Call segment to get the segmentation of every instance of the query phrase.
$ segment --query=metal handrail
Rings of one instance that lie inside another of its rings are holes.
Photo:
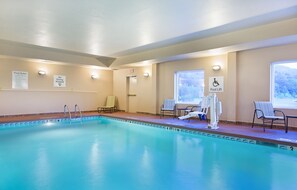
[[[77,114],[77,110],[80,114],[80,118],[82,119],[82,114],[80,109],[78,105],[76,103],[75,106],[75,118]]]
[[[68,106],[65,104],[64,107],[64,117],[66,117],[66,111],[68,111],[70,121],[72,117],[71,118],[71,113]]]

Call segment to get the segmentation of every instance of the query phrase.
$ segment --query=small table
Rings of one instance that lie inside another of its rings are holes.
[[[192,111],[195,111],[201,107],[198,105],[188,105],[190,106],[179,108],[177,108],[177,116],[181,116],[182,114],[182,110],[184,112],[184,116],[185,115]]]
[[[285,131],[287,134],[288,130],[288,122],[289,118],[293,118],[297,119],[297,116],[295,115],[287,115],[286,118],[286,122]]]
[[[183,110],[184,112],[191,109],[187,108],[177,108],[177,117],[181,116],[183,114],[181,114]]]

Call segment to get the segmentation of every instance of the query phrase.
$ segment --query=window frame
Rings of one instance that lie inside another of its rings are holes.
[[[290,60],[286,61],[282,61],[274,62],[270,64],[270,100],[272,103],[274,108],[285,109],[287,109],[296,110],[297,108],[296,106],[288,106],[284,105],[276,104],[274,99],[275,91],[274,93],[275,85],[275,74],[274,70],[275,71],[274,67],[275,65],[288,64],[293,63],[297,63],[297,60]]]
[[[204,79],[203,84],[204,82],[203,87],[203,95],[205,92],[205,73],[204,69],[193,69],[191,70],[179,70],[174,72],[174,98],[177,104],[183,104],[198,105],[200,101],[196,102],[179,102],[178,99],[178,89],[179,91],[178,84],[178,73],[190,72],[197,71],[201,72],[202,70],[203,74],[203,81]],[[202,97],[198,97],[201,98],[202,100]]]

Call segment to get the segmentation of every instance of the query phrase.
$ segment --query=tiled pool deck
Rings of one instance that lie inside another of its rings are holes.
[[[88,112],[83,114],[85,116],[96,116],[101,115],[105,116],[138,121],[146,122],[150,123],[163,125],[167,125],[179,128],[184,128],[193,130],[197,130],[202,132],[206,132],[224,135],[244,138],[248,138],[261,141],[263,142],[280,144],[297,147],[297,130],[290,129],[288,133],[285,133],[284,129],[271,128],[266,128],[266,132],[264,132],[262,127],[258,126],[251,128],[251,124],[240,124],[220,122],[219,125],[219,129],[215,130],[209,129],[207,127],[207,122],[196,119],[191,119],[190,122],[187,120],[179,120],[176,118],[168,117],[168,116],[161,118],[159,116],[147,114],[135,114],[123,112],[107,113]],[[63,118],[65,115],[56,113],[54,114],[40,114],[34,115],[12,116],[4,116],[0,117],[0,123],[10,122],[25,121],[33,120],[48,119]]]

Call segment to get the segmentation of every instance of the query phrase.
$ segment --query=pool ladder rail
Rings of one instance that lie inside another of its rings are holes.
[[[77,112],[79,112],[80,119],[82,120],[82,113],[79,106],[76,104],[75,105],[75,110],[74,115],[76,119],[77,115]]]
[[[76,104],[75,105],[74,114],[74,118],[77,118],[78,117],[78,113],[79,113],[79,117],[81,120],[82,122],[82,113],[79,106]],[[67,117],[67,113],[68,113],[70,121],[70,123],[73,117],[72,116],[69,108],[68,105],[65,104],[64,107],[64,115],[65,119]]]
[[[67,115],[67,111],[69,115],[69,117],[70,121],[72,119],[70,110],[69,109],[68,105],[65,104],[64,107],[64,116],[66,119]]]

